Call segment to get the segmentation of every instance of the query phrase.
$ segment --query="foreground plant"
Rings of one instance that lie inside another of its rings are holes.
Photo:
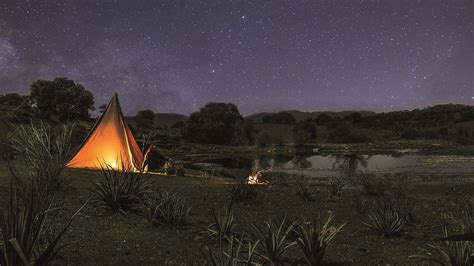
[[[113,212],[125,212],[135,209],[140,203],[144,201],[145,197],[151,190],[151,183],[148,175],[139,172],[135,172],[129,167],[122,165],[118,170],[108,165],[101,165],[101,175],[96,183],[93,184],[94,188],[92,191],[93,199],[94,203],[98,206]]]
[[[212,209],[211,219],[211,223],[200,231],[209,238],[214,239],[221,241],[225,240],[230,238],[235,232],[236,225],[234,221],[233,208],[233,201],[230,201],[230,203],[216,211],[215,209]]]
[[[65,181],[61,174],[70,158],[72,152],[71,143],[73,128],[72,124],[53,127],[45,122],[40,122],[34,123],[32,122],[28,125],[24,125],[18,126],[13,134],[11,141],[15,150],[24,156],[26,165],[32,170],[34,181],[38,183],[37,187],[42,187],[49,190],[59,190],[64,187]]]
[[[262,252],[257,255],[268,263],[272,265],[280,265],[286,260],[285,253],[289,247],[293,246],[297,243],[293,241],[288,241],[288,237],[290,233],[293,229],[295,222],[289,225],[286,225],[286,221],[284,220],[278,225],[274,224],[272,220],[267,220],[263,228],[256,225],[252,225],[255,231],[259,241],[259,245]]]
[[[324,255],[327,249],[331,243],[334,237],[341,231],[345,224],[343,224],[337,227],[331,226],[330,225],[334,215],[330,215],[322,226],[317,222],[296,225],[294,229],[293,229],[296,235],[296,243],[304,255],[304,259],[308,265],[321,265]]]
[[[206,247],[206,252],[203,253],[208,265],[217,266],[255,265],[255,251],[257,246],[259,242],[253,243],[249,241],[247,244],[247,248],[244,251],[245,245],[243,240],[245,237],[243,236],[239,239],[233,236],[232,236],[224,242],[228,243],[227,244],[227,248],[225,248],[223,241],[219,241],[219,248],[215,251],[207,246]]]
[[[188,214],[191,208],[187,204],[185,199],[177,196],[175,192],[153,192],[147,194],[144,199],[142,206],[142,210],[145,216],[150,223],[154,225],[181,226],[186,224],[188,218]]]
[[[315,200],[316,190],[311,186],[310,182],[306,179],[300,179],[302,180],[298,180],[296,184],[296,195],[306,202],[314,201]]]
[[[435,242],[427,245],[433,250],[433,252],[429,252],[425,255],[413,255],[408,258],[415,259],[421,259],[436,263],[441,265],[464,266],[470,266],[474,265],[474,248],[472,243],[467,241],[444,241],[440,244]],[[448,237],[448,233],[445,227],[445,237]]]
[[[59,225],[56,219],[56,215],[58,211],[64,208],[60,205],[58,206],[51,194],[43,192],[46,190],[38,188],[32,178],[23,178],[19,177],[16,171],[10,170],[12,174],[9,199],[0,206],[0,265],[12,266],[17,265],[48,265],[58,258],[59,253],[71,243],[59,244],[62,238],[70,226],[77,215],[84,209],[87,202],[75,212],[59,230],[54,232],[53,228]]]
[[[362,223],[371,229],[376,231],[385,236],[390,236],[398,234],[402,232],[408,223],[413,212],[414,208],[414,202],[407,198],[384,198],[376,202],[375,209],[368,211],[367,216],[368,220]]]

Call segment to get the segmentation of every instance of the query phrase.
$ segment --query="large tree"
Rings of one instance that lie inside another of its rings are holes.
[[[53,81],[45,80],[36,80],[30,87],[30,96],[33,104],[36,108],[40,117],[49,120],[59,122],[82,120],[90,119],[90,114],[89,112],[94,110],[94,98],[92,93],[84,88],[81,84],[76,83],[72,80],[65,78],[57,78]]]
[[[201,108],[198,112],[192,113],[187,122],[186,131],[186,137],[190,142],[205,143],[209,143],[225,145],[232,144],[248,144],[242,142],[248,142],[248,138],[244,135],[245,129],[245,123],[237,107],[231,103],[214,103],[212,102]]]

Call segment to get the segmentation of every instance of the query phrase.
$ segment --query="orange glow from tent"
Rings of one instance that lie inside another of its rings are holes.
[[[103,114],[89,134],[84,142],[68,164],[67,167],[86,168],[98,169],[108,166],[118,170],[122,168],[138,171],[142,168],[143,160],[143,155],[128,126],[125,122],[118,101],[116,94],[107,107]]]

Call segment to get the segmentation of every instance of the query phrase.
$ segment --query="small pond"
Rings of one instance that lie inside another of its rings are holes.
[[[281,156],[278,155],[274,156],[260,156],[256,157],[244,156],[236,156],[224,158],[212,159],[207,159],[202,162],[217,164],[227,168],[238,169],[268,169],[275,172],[284,172],[292,174],[299,174],[314,177],[326,177],[340,175],[345,173],[349,174],[362,171],[366,172],[383,173],[405,173],[428,174],[465,174],[474,173],[474,157],[464,156],[405,155],[313,155]]]

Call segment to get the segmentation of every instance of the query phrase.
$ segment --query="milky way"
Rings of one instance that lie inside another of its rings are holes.
[[[132,114],[141,109],[151,109],[157,112],[191,113],[210,101],[234,102],[244,114],[291,109],[306,110],[350,110],[359,109],[385,111],[413,108],[448,102],[474,104],[474,1],[468,0],[431,1],[399,0],[362,1],[358,0],[254,1],[87,1],[24,1],[2,0],[0,4],[0,93],[13,92],[28,93],[29,84],[36,79],[51,79],[65,76],[79,82],[95,94],[97,105],[108,101],[113,92],[118,92],[125,113]]]

